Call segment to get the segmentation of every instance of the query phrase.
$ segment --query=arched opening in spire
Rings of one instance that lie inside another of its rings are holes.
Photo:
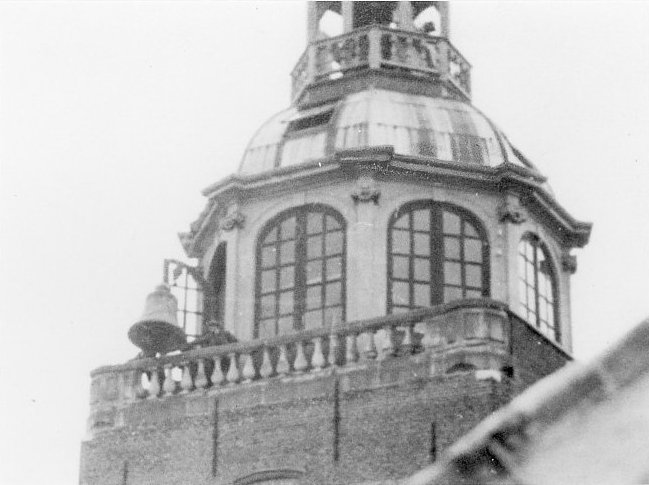
[[[412,2],[413,5],[414,25],[416,29],[433,36],[441,35],[442,18],[440,12],[434,2]]]
[[[353,9],[353,27],[358,28],[371,25],[377,25],[390,26],[395,24],[394,15],[398,2],[392,1],[369,1],[365,2],[354,2]]]

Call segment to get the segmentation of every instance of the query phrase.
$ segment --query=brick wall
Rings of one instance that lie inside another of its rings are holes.
[[[431,356],[421,355],[369,363],[347,371],[330,372],[315,376],[306,375],[283,380],[275,379],[197,396],[175,396],[132,404],[117,413],[121,428],[102,432],[82,445],[81,483],[90,485],[117,484],[204,484],[231,483],[238,478],[263,470],[281,469],[305,472],[299,483],[343,484],[390,480],[405,476],[431,462],[431,448],[438,453],[509,398],[508,383],[478,379],[473,371],[427,377]]]

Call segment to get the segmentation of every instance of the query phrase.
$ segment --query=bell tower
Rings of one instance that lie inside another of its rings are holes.
[[[256,130],[243,154],[238,172],[205,188],[206,207],[179,239],[188,257],[197,259],[197,265],[167,259],[164,282],[147,301],[143,317],[133,326],[131,340],[145,352],[125,363],[93,370],[88,435],[82,446],[81,484],[374,483],[402,479],[435,460],[450,444],[523,389],[571,360],[570,276],[577,270],[573,250],[587,244],[592,225],[573,218],[556,200],[546,178],[471,101],[470,64],[450,41],[448,2],[323,2],[308,2],[308,45],[291,73],[291,103]],[[170,314],[179,302],[178,318]]]

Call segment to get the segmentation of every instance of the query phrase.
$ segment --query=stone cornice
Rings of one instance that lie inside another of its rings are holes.
[[[534,169],[507,163],[495,167],[447,162],[425,157],[395,155],[392,147],[374,147],[369,149],[346,150],[329,157],[299,165],[279,168],[262,174],[245,175],[235,174],[205,188],[202,193],[210,199],[209,207],[217,201],[223,201],[234,197],[241,200],[254,195],[261,189],[267,190],[270,186],[279,189],[285,186],[287,190],[294,190],[296,181],[325,177],[336,172],[363,169],[386,175],[413,176],[466,187],[485,187],[491,190],[515,193],[520,197],[522,205],[535,212],[554,228],[564,244],[570,247],[583,247],[589,240],[592,223],[578,221],[567,212],[543,186],[547,179]],[[214,216],[214,212],[206,209],[192,225],[192,231],[181,236],[185,249],[191,249],[191,255],[195,257],[205,230]]]

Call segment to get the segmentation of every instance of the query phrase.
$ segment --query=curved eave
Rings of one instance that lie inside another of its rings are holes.
[[[592,227],[591,223],[579,221],[570,215],[543,186],[547,179],[533,168],[527,168],[507,163],[494,167],[447,162],[427,157],[395,155],[391,147],[374,147],[369,149],[350,150],[339,152],[332,156],[302,164],[279,168],[258,174],[244,175],[235,174],[205,188],[201,193],[210,199],[210,204],[215,204],[216,200],[237,196],[253,196],[270,187],[294,186],[297,181],[320,177],[326,174],[353,169],[362,166],[381,172],[389,172],[406,176],[413,175],[446,182],[452,185],[485,187],[502,192],[510,191],[519,194],[523,204],[547,220],[557,231],[564,244],[570,247],[582,247],[588,243]],[[193,225],[197,229],[183,236],[185,249],[191,257],[197,257],[202,241],[215,217],[215,210],[205,210]]]

